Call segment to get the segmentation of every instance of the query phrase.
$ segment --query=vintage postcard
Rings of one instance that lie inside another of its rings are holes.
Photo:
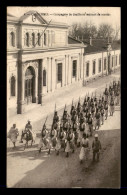
[[[8,6],[7,10],[7,118],[7,188],[120,188],[120,164],[121,128],[120,126],[121,102],[121,8],[119,7],[15,7]]]

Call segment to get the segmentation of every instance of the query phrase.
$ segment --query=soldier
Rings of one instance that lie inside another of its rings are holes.
[[[105,112],[104,106],[102,107],[100,113],[101,111],[101,118],[102,126],[104,124],[104,120]]]
[[[66,157],[69,157],[69,153],[71,150],[70,140],[72,139],[71,136],[71,130],[68,130],[67,134],[66,135],[65,145],[67,145],[65,147]]]
[[[110,106],[110,116],[113,116],[115,109],[115,107],[113,97],[111,97]]]
[[[63,124],[63,128],[65,132],[66,131],[67,132],[69,128],[69,123],[67,119]]]
[[[16,129],[16,124],[13,124],[13,127],[11,127],[9,132],[8,135],[8,139],[9,137],[12,142],[14,146],[14,148],[17,146],[15,146],[17,139],[18,135],[19,137],[19,132],[17,128]]]
[[[87,123],[88,123],[89,126],[90,136],[92,136],[93,130],[93,119],[91,114],[90,112],[88,119]]]
[[[108,104],[106,100],[104,105],[105,113],[105,118],[106,116],[105,120],[107,120],[108,114]]]
[[[80,124],[78,134],[77,146],[79,147],[81,143],[81,140],[83,136],[83,132],[84,134],[86,127],[86,125],[83,119],[82,121],[81,119]]]
[[[59,121],[59,117],[57,113],[57,111],[55,111],[53,119],[53,124],[56,123],[60,122]]]
[[[87,103],[85,103],[83,109],[83,110],[85,113],[88,112],[88,108]]]
[[[21,139],[20,143],[24,143],[23,142],[22,140],[24,136],[29,130],[32,134],[33,135],[31,121],[29,119],[28,122],[25,126],[25,130],[23,132],[22,130]]]
[[[109,101],[108,100],[109,93],[107,88],[106,86],[104,94],[105,96],[105,101]]]
[[[41,136],[40,141],[38,145],[39,151],[40,154],[42,147],[48,147],[49,140],[48,139],[48,131],[46,127],[45,122],[44,124],[41,132]]]
[[[76,108],[72,105],[70,113],[71,117],[72,116],[75,109]]]
[[[65,146],[66,132],[62,129],[64,128],[62,128],[59,133],[58,137],[60,138],[61,144],[61,148],[63,148],[65,152]]]
[[[100,127],[100,118],[101,116],[100,111],[101,110],[97,109],[96,113],[95,117],[96,115],[96,127],[97,125],[99,130]]]
[[[116,91],[116,105],[119,105],[120,93],[118,89]]]
[[[99,99],[98,108],[101,109],[102,107],[102,103],[101,99]]]
[[[92,117],[94,118],[95,114],[95,110],[96,112],[95,107],[93,103],[91,110]]]
[[[65,111],[64,109],[63,120],[65,122],[69,120],[69,116],[66,109]]]
[[[93,154],[93,162],[95,162],[95,158],[97,154],[97,161],[99,161],[99,157],[101,148],[101,143],[99,139],[98,138],[98,134],[95,134],[95,139],[92,144]]]
[[[87,171],[88,167],[88,161],[89,147],[89,140],[84,132],[83,137],[81,143],[81,148],[79,156],[80,162],[82,165],[83,161],[84,159],[85,161],[85,168]]]
[[[50,133],[50,136],[53,149],[56,145],[56,141],[57,133],[56,129],[52,129]],[[49,152],[50,154],[50,151]]]
[[[79,126],[77,121],[73,122],[73,130],[75,137],[75,144],[77,144],[78,134],[78,128]]]

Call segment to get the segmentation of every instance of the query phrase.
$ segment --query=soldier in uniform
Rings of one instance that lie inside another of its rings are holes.
[[[90,134],[92,137],[93,129],[93,119],[91,114],[90,112],[88,119],[87,124],[88,122]]]
[[[75,109],[76,108],[72,105],[70,113],[71,117],[72,116]]]
[[[97,125],[99,130],[100,126],[100,120],[101,114],[99,109],[97,109],[96,113],[95,117],[96,115],[96,127]]]
[[[111,97],[110,106],[110,116],[113,116],[115,109],[115,107],[113,97]]]
[[[104,120],[105,112],[104,106],[102,107],[100,113],[101,111],[101,118],[102,126],[104,124]]]
[[[93,162],[95,162],[95,158],[97,154],[97,161],[99,161],[99,157],[101,148],[101,143],[99,139],[98,138],[98,134],[95,134],[95,139],[92,144],[93,154]]]
[[[57,132],[56,129],[51,129],[50,136],[53,149],[56,145]],[[50,151],[49,152],[50,154]]]
[[[17,139],[18,135],[19,137],[19,132],[17,128],[16,129],[16,124],[12,124],[14,125],[10,128],[9,134],[8,132],[8,137],[12,142],[14,146],[14,148],[17,146],[15,146]]]
[[[117,87],[116,94],[116,105],[119,105],[120,93]]]
[[[61,148],[63,148],[65,152],[65,146],[66,132],[62,129],[64,128],[62,128],[59,133],[58,137],[60,138],[61,144]]]
[[[88,162],[89,148],[89,140],[84,132],[83,137],[81,143],[81,148],[79,156],[80,162],[82,165],[83,161],[84,159],[85,161],[85,168],[87,171],[88,167]]]
[[[84,133],[86,128],[86,124],[85,124],[84,120],[80,120],[80,122],[78,134],[77,146],[79,147],[81,142],[82,136],[83,138],[83,133]]]
[[[105,113],[105,118],[106,116],[105,120],[107,120],[108,114],[108,104],[106,100],[104,105]]]
[[[92,116],[94,119],[96,109],[95,108],[94,104],[92,104],[91,111]]]
[[[104,94],[105,96],[105,101],[109,101],[108,100],[109,93],[107,88],[106,86]]]
[[[21,139],[20,143],[24,143],[23,142],[22,140],[24,136],[29,130],[32,134],[33,135],[31,121],[29,119],[28,122],[25,126],[25,130],[23,132],[22,130]]]
[[[39,153],[40,153],[42,148],[44,147],[48,147],[49,142],[48,137],[48,131],[46,127],[45,122],[44,124],[41,132],[41,136],[40,141],[38,145]]]

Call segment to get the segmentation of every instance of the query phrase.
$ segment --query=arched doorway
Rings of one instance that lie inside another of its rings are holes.
[[[25,100],[27,104],[32,103],[34,102],[35,94],[35,73],[33,67],[29,66],[31,67],[28,67],[25,73]]]

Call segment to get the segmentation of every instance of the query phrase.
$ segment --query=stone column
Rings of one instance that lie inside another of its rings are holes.
[[[52,79],[53,76],[52,71],[53,73],[52,66],[52,56],[51,59],[51,79],[50,83],[51,81],[50,87],[50,91],[52,91],[52,86],[53,82],[52,84],[53,77]]]
[[[79,73],[80,71],[79,76],[79,81],[81,78],[81,63],[80,56],[81,56],[79,52],[79,54],[78,61],[77,61],[79,68]]]
[[[67,60],[66,59],[67,55],[65,55],[65,87],[66,85],[66,81],[67,75],[66,77],[67,73],[66,67],[67,65]]]
[[[42,104],[42,95],[43,81],[42,77],[43,71],[43,66],[42,62],[43,64],[42,59],[39,60],[38,73],[38,104]]]
[[[22,51],[20,51],[18,55],[18,87],[17,102],[17,114],[21,114],[25,112],[25,108],[24,95],[24,83],[23,72],[22,57]]]

